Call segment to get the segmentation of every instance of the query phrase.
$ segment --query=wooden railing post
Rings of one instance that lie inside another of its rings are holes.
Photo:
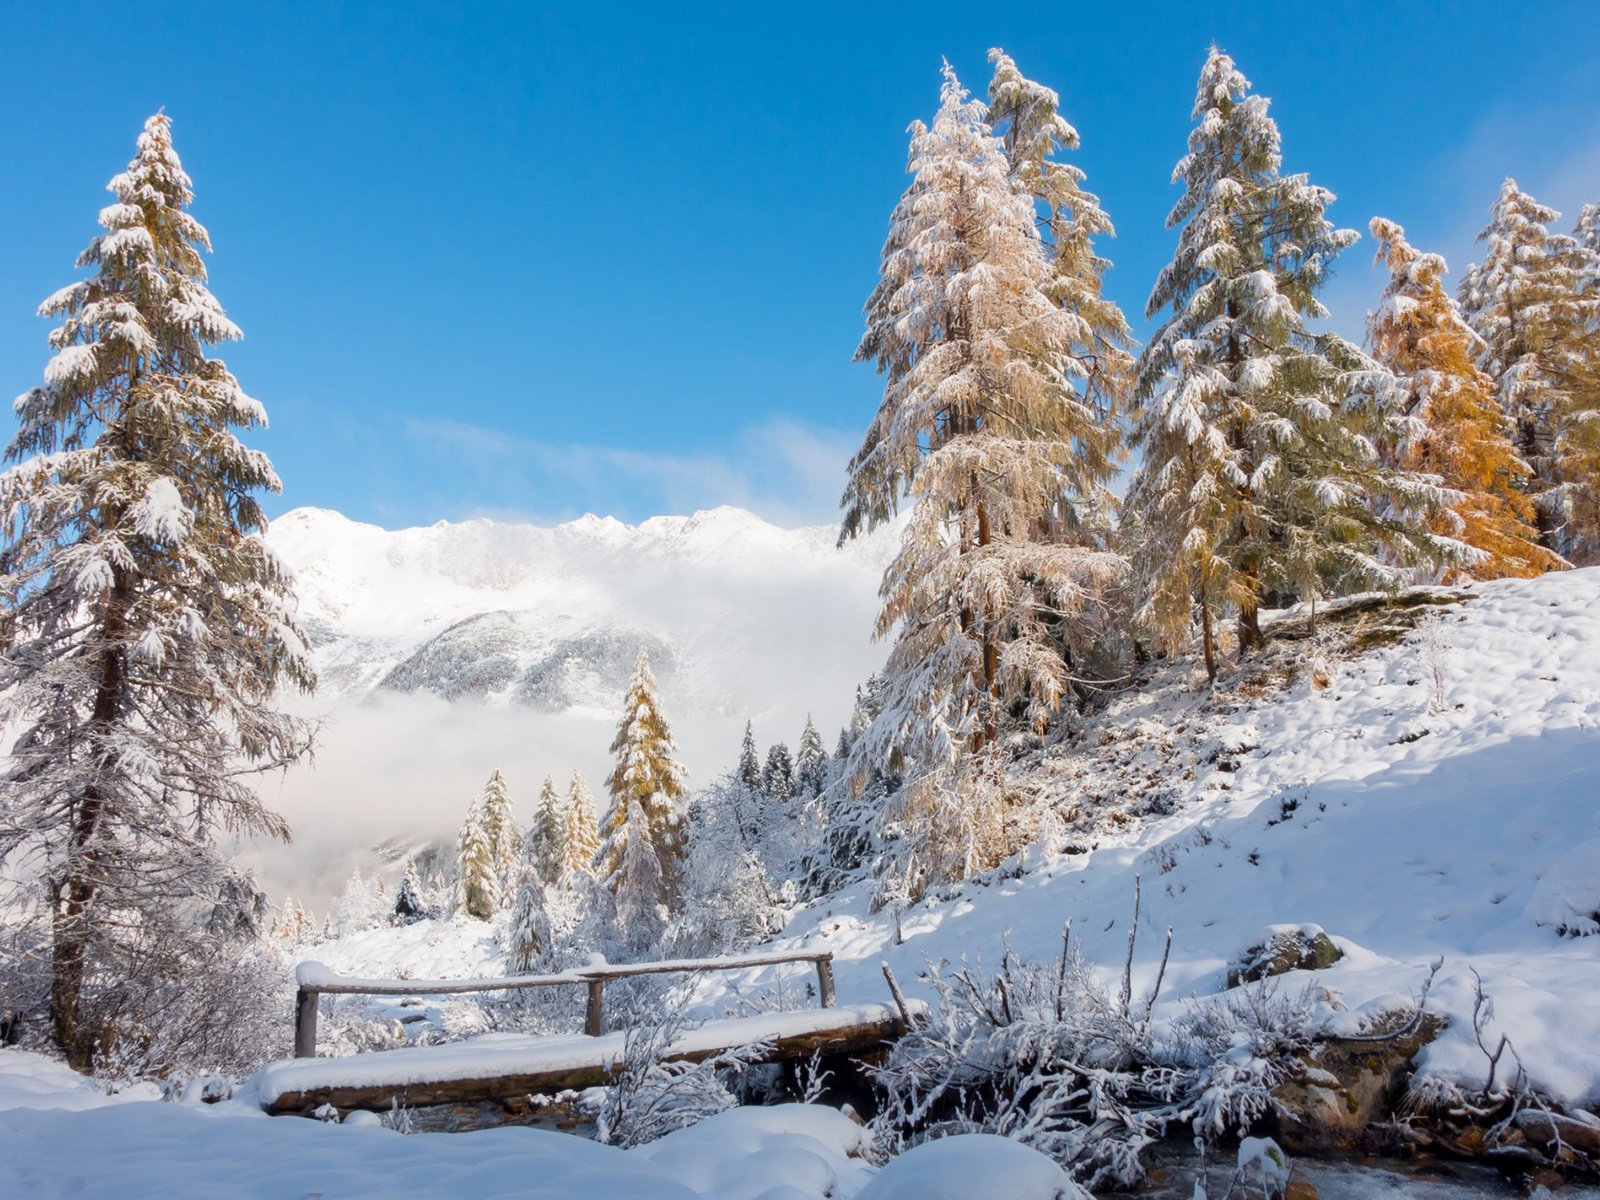
[[[831,954],[826,954],[817,958],[816,967],[818,977],[820,1006],[826,1008],[834,1007],[836,1001],[835,984],[831,958]]]
[[[585,1034],[592,1037],[599,1037],[602,1027],[603,997],[604,979],[589,979],[587,983],[587,1001],[585,1023]]]
[[[311,1058],[316,1056],[317,1027],[318,1011],[320,995],[316,990],[302,987],[297,990],[295,1036],[295,1057]]]

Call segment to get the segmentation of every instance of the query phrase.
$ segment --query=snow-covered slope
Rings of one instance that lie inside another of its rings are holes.
[[[868,646],[876,591],[888,541],[876,537],[836,550],[832,528],[779,529],[742,510],[724,507],[685,517],[655,517],[636,526],[592,516],[550,528],[479,520],[396,531],[355,523],[329,510],[297,509],[271,523],[270,544],[296,573],[302,619],[314,642],[324,696],[349,698],[382,689],[526,705],[549,712],[616,706],[640,646],[649,650],[655,672],[680,708],[719,713],[759,714],[773,705],[767,685],[784,681],[837,708],[882,655]]]
[[[779,529],[739,509],[721,508],[687,517],[657,517],[634,526],[592,516],[551,528],[478,520],[391,532],[318,509],[297,509],[272,522],[268,541],[297,577],[301,619],[312,640],[321,681],[317,696],[298,705],[321,722],[316,760],[266,783],[266,797],[295,828],[294,846],[253,848],[254,862],[270,889],[322,906],[375,843],[453,837],[467,805],[494,768],[505,772],[524,823],[546,773],[562,783],[579,768],[597,790],[610,766],[608,751],[622,694],[640,646],[649,650],[681,757],[697,784],[732,764],[747,718],[761,743],[796,742],[808,712],[827,738],[848,719],[856,685],[880,665],[886,648],[870,641],[883,562],[894,541],[890,530],[836,550],[833,528]]]

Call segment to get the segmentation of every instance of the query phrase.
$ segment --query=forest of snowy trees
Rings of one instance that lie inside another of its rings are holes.
[[[994,870],[1027,848],[1040,823],[1016,820],[1029,753],[1064,738],[1155,661],[1193,664],[1193,687],[1214,683],[1265,646],[1262,613],[1411,585],[1525,577],[1600,562],[1600,205],[1585,206],[1573,230],[1509,179],[1488,207],[1481,254],[1452,293],[1445,263],[1381,214],[1367,226],[1389,284],[1371,303],[1364,346],[1335,333],[1320,295],[1359,235],[1330,219],[1331,191],[1285,166],[1279,128],[1232,58],[1213,47],[1200,72],[1187,147],[1176,148],[1173,256],[1148,293],[1154,332],[1142,347],[1104,286],[1112,220],[1070,157],[1080,140],[1056,93],[998,49],[984,100],[946,68],[935,114],[911,127],[906,190],[893,210],[857,356],[883,375],[882,399],[846,469],[841,542],[899,522],[875,633],[892,647],[830,750],[809,717],[794,742],[758,747],[753,719],[720,776],[692,782],[680,763],[665,700],[642,650],[623,699],[599,803],[580,773],[522,794],[496,769],[466,807],[454,846],[421,845],[382,881],[357,877],[322,920],[262,890],[228,855],[235,837],[290,835],[252,783],[307,756],[312,730],[281,710],[286,691],[316,687],[288,576],[265,547],[259,494],[280,486],[265,455],[241,441],[266,415],[210,349],[240,335],[206,285],[207,232],[187,211],[194,197],[164,114],[150,118],[79,265],[89,272],[40,306],[56,322],[41,385],[23,393],[0,487],[0,719],[12,740],[0,780],[0,1009],[7,1038],[52,1044],[76,1068],[155,1074],[204,1067],[240,1068],[279,1040],[285,949],[372,928],[460,918],[494,933],[509,974],[552,972],[601,954],[614,961],[723,953],[777,934],[796,907],[860,883],[896,915],[936,888]],[[484,1018],[554,1030],[565,1017],[521,1009]]]

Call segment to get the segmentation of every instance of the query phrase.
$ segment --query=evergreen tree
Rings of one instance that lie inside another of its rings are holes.
[[[487,841],[491,866],[496,882],[496,894],[509,904],[522,842],[508,787],[500,771],[495,769],[486,784],[481,801],[481,821],[483,834]]]
[[[526,849],[529,859],[538,870],[543,881],[551,884],[560,880],[566,857],[567,817],[551,777],[547,775],[543,781],[534,822],[528,833]]]
[[[748,721],[743,735],[736,773],[737,780],[753,791],[761,787],[762,771],[753,734],[752,722]]]
[[[597,822],[592,795],[580,772],[574,771],[570,784],[565,815],[563,878],[570,880],[591,874],[599,842]]]
[[[1535,200],[1507,178],[1491,211],[1490,222],[1478,237],[1485,247],[1483,261],[1467,270],[1459,292],[1466,317],[1482,340],[1479,363],[1495,383],[1498,401],[1514,427],[1517,449],[1533,471],[1530,485],[1547,545],[1561,554],[1567,546],[1555,527],[1561,522],[1557,444],[1574,414],[1586,407],[1574,393],[1574,332],[1592,318],[1600,299],[1583,293],[1584,255],[1577,239],[1550,232],[1549,226],[1560,214]]]
[[[1378,244],[1378,258],[1391,272],[1381,307],[1369,318],[1369,336],[1374,356],[1397,380],[1401,438],[1379,448],[1393,465],[1439,477],[1461,497],[1435,519],[1435,528],[1481,552],[1464,570],[1472,578],[1529,577],[1563,566],[1559,558],[1538,544],[1531,503],[1520,488],[1530,472],[1509,439],[1506,419],[1495,399],[1493,384],[1472,359],[1478,340],[1442,284],[1447,265],[1439,255],[1421,253],[1408,244],[1400,225],[1374,217],[1369,226]]]
[[[1574,234],[1580,261],[1580,303],[1567,307],[1558,335],[1567,350],[1563,357],[1567,374],[1565,396],[1556,413],[1553,475],[1557,483],[1547,498],[1554,540],[1568,559],[1578,565],[1600,564],[1600,205],[1584,206]]]
[[[1085,507],[1079,446],[1103,436],[1101,415],[1073,385],[1089,369],[1071,356],[1085,335],[1081,316],[1063,310],[1052,294],[1058,274],[1039,236],[1032,197],[1014,185],[1002,144],[946,64],[940,109],[931,128],[914,123],[909,170],[914,178],[894,212],[857,359],[875,361],[887,378],[883,400],[850,467],[841,542],[890,519],[904,495],[916,498],[898,553],[886,572],[877,636],[898,632],[886,671],[889,703],[852,754],[858,776],[872,765],[911,764],[917,782],[913,805],[960,793],[954,826],[937,834],[919,817],[911,821],[937,842],[929,871],[956,876],[1002,856],[997,794],[967,771],[969,756],[998,742],[1002,714],[1017,703],[1041,727],[1056,710],[1074,679],[1056,644],[1065,631],[1098,629],[1105,597],[1121,573],[1121,560],[1110,552],[1038,540],[1053,513]]]
[[[768,798],[780,807],[787,804],[794,794],[795,786],[795,776],[793,762],[787,746],[781,741],[770,747],[762,773],[761,782],[762,789]]]
[[[596,862],[599,873],[615,891],[619,877],[620,850],[626,843],[624,832],[633,809],[639,810],[649,832],[649,840],[660,865],[662,893],[657,900],[671,908],[676,907],[685,848],[683,827],[684,771],[675,759],[676,747],[661,708],[656,682],[650,670],[647,653],[641,649],[624,703],[623,715],[611,747],[616,762],[608,781],[610,804],[602,830],[602,842]]]
[[[1409,567],[1447,554],[1451,547],[1419,526],[1448,496],[1429,480],[1380,464],[1373,445],[1386,434],[1388,385],[1380,368],[1345,339],[1308,331],[1305,320],[1327,316],[1317,297],[1337,254],[1357,239],[1353,231],[1335,229],[1324,214],[1333,196],[1301,175],[1281,176],[1278,128],[1229,57],[1213,46],[1200,77],[1188,150],[1173,172],[1186,189],[1167,220],[1180,230],[1178,249],[1153,288],[1146,314],[1172,310],[1141,356],[1137,377],[1134,439],[1144,455],[1127,500],[1126,516],[1142,597],[1139,620],[1167,650],[1185,647],[1197,612],[1208,675],[1216,677],[1216,621],[1228,607],[1237,612],[1241,649],[1261,644],[1257,612],[1265,597],[1310,597],[1353,581],[1390,587],[1405,580]]]
[[[509,934],[510,948],[506,967],[512,975],[536,974],[548,968],[553,947],[553,935],[546,907],[547,901],[538,866],[532,861],[524,861],[519,871],[512,907]]]
[[[488,920],[499,907],[501,892],[492,844],[484,825],[478,804],[475,800],[469,807],[458,837],[458,861],[462,908],[471,916],[481,920]]]
[[[811,717],[808,713],[795,760],[796,789],[802,797],[810,798],[819,795],[826,783],[828,757]]]
[[[1116,504],[1108,488],[1122,454],[1119,416],[1127,401],[1134,373],[1131,332],[1121,308],[1103,295],[1103,278],[1111,263],[1094,252],[1094,238],[1114,236],[1113,225],[1095,195],[1083,189],[1085,174],[1076,166],[1054,160],[1059,151],[1079,149],[1079,134],[1060,114],[1057,92],[1023,77],[1013,60],[997,47],[988,53],[995,70],[989,88],[989,120],[1002,141],[1013,185],[1035,203],[1041,235],[1053,263],[1054,276],[1043,289],[1075,320],[1067,326],[1070,338],[1064,362],[1072,375],[1083,418],[1074,433],[1074,455],[1066,461],[1054,531],[1090,545],[1103,545]]]
[[[404,924],[412,924],[428,916],[428,907],[423,898],[421,885],[412,856],[408,854],[405,861],[402,878],[398,888],[394,908],[394,915]]]
[[[171,143],[169,119],[160,113],[145,124],[133,161],[108,185],[116,200],[99,214],[104,228],[78,259],[94,273],[45,300],[40,315],[59,317],[43,385],[15,401],[18,424],[0,480],[0,605],[7,651],[0,665],[0,724],[17,732],[0,790],[0,878],[22,883],[49,918],[52,1034],[74,1066],[86,1067],[98,1036],[91,1013],[100,989],[143,987],[167,969],[181,976],[190,915],[245,881],[224,861],[215,834],[289,836],[284,821],[264,807],[242,771],[286,767],[309,749],[308,727],[271,707],[280,685],[314,686],[308,649],[294,619],[291,580],[261,540],[266,523],[254,493],[280,487],[266,456],[241,444],[236,431],[265,425],[265,412],[206,347],[242,336],[206,287],[207,232],[189,213],[193,188]],[[123,1011],[128,1023],[152,1015]]]
[[[618,930],[627,949],[637,956],[657,945],[664,929],[662,901],[667,892],[663,865],[643,805],[629,805],[629,817],[612,841],[617,854],[617,869],[606,881],[616,898],[616,918]]]

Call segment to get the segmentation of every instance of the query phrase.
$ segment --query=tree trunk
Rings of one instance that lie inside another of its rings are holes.
[[[104,815],[104,797],[98,784],[91,783],[73,805],[71,840],[61,888],[57,892],[52,921],[52,972],[51,1017],[53,1038],[72,1066],[82,1071],[91,1067],[98,1031],[84,1026],[83,988],[91,933],[91,912],[98,890],[94,868],[97,855],[94,841]],[[125,684],[122,645],[131,586],[123,569],[113,567],[113,585],[107,597],[101,628],[100,675],[88,729],[89,750],[107,767],[103,744],[121,709]]]
[[[1245,566],[1241,573],[1248,586],[1248,594],[1241,604],[1238,619],[1239,646],[1241,655],[1262,646],[1264,642],[1259,623],[1259,583],[1256,564],[1250,563]]]

